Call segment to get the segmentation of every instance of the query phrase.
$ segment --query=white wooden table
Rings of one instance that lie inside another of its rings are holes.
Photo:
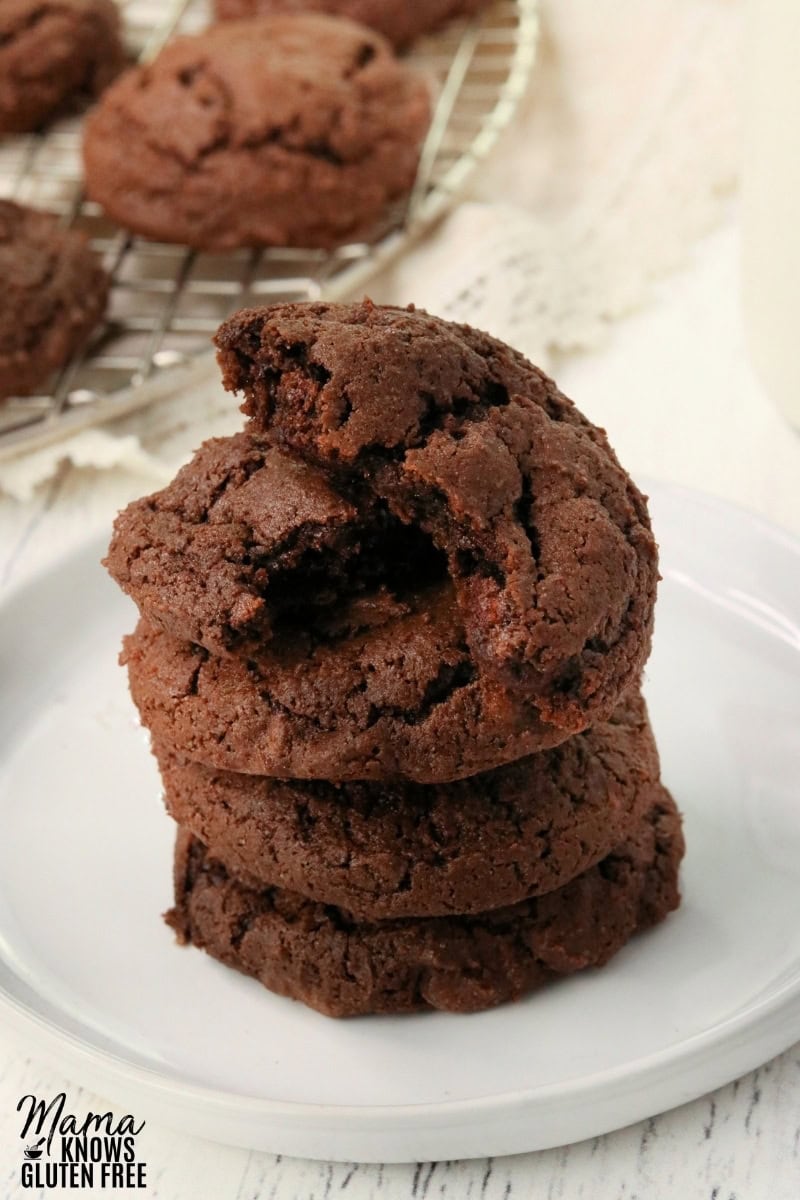
[[[683,1108],[598,1139],[571,1147],[508,1159],[382,1167],[302,1162],[200,1142],[148,1123],[139,1141],[139,1154],[148,1163],[148,1189],[135,1195],[171,1200],[308,1200],[343,1196],[350,1200],[418,1198],[577,1200],[796,1200],[800,1194],[800,1044],[753,1074]],[[624,464],[635,474],[659,476],[724,495],[800,533],[800,438],[784,425],[753,380],[743,349],[737,306],[736,237],[733,225],[707,239],[684,272],[662,284],[649,307],[620,325],[604,351],[564,361],[557,372],[561,385],[597,423],[605,424]],[[61,553],[108,524],[115,509],[137,490],[134,479],[66,468],[26,506],[0,501],[0,587],[14,586]],[[38,1058],[36,1050],[0,1028],[0,1198],[10,1200],[35,1194],[20,1188],[17,1102],[24,1093],[52,1094],[64,1088],[76,1112],[103,1103],[82,1093],[79,1079],[66,1080]],[[67,1194],[48,1190],[47,1198]]]

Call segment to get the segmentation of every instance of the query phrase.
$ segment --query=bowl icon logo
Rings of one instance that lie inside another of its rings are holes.
[[[42,1137],[31,1146],[27,1146],[24,1151],[25,1158],[29,1160],[36,1160],[42,1157],[43,1151],[43,1146],[46,1140],[46,1137]]]

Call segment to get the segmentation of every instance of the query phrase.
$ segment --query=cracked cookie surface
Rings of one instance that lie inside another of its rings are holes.
[[[121,41],[119,12],[113,0],[2,0],[0,7],[0,133],[32,131],[69,102],[98,95],[123,68],[125,55]]]
[[[244,18],[259,14],[268,14],[306,12],[322,12],[347,18],[375,29],[400,49],[407,47],[422,35],[437,30],[452,20],[473,15],[487,6],[490,0],[426,0],[422,3],[411,3],[407,0],[215,0],[215,13],[218,20]]]
[[[208,769],[182,758],[161,742],[153,745],[161,771],[167,809],[178,824],[193,833],[230,874],[256,887],[278,886],[365,919],[476,913],[513,904],[561,887],[611,853],[661,794],[658,758],[642,697],[635,695],[622,702],[611,719],[553,749],[469,779],[442,785],[352,783],[338,786],[325,782],[282,781]]]
[[[603,431],[592,425],[545,375],[516,352],[486,334],[418,312],[366,304],[282,305],[240,312],[222,326],[216,338],[225,386],[244,393],[250,431],[327,472],[340,495],[376,499],[402,522],[420,529],[446,557],[472,657],[479,670],[525,698],[543,723],[567,737],[610,715],[621,694],[635,684],[649,651],[658,568],[645,500],[618,462]]]
[[[660,922],[679,905],[678,868],[684,851],[680,817],[668,793],[662,789],[652,807],[609,856],[562,888],[520,904],[473,916],[423,918],[361,923],[339,909],[316,903],[277,888],[253,889],[237,881],[186,831],[178,832],[175,861],[175,906],[166,917],[181,941],[197,945],[226,964],[254,977],[273,992],[297,999],[326,1014],[339,1017],[375,1013],[409,1012],[429,1008],[455,1012],[475,1012],[517,999],[558,976],[605,964],[637,932]]]
[[[108,276],[82,233],[62,228],[57,216],[0,200],[0,278],[4,284],[0,305],[0,400],[10,396],[30,394],[83,345],[105,312],[109,287]]]
[[[153,495],[136,500],[118,515],[105,564],[116,581],[136,602],[143,616],[153,627],[198,644],[216,654],[245,654],[280,633],[281,620],[291,613],[295,625],[314,618],[315,612],[384,584],[396,592],[412,574],[417,586],[438,567],[440,557],[412,526],[406,526],[369,498],[359,507],[336,492],[322,472],[244,433],[206,442],[169,485]]]
[[[203,648],[153,629],[143,620],[125,641],[121,661],[127,665],[131,692],[143,722],[157,740],[170,744],[187,759],[237,772],[294,779],[377,780],[403,778],[421,782],[441,782],[475,774],[564,741],[561,730],[541,723],[534,708],[476,670],[464,637],[451,585],[446,580],[399,598],[382,589],[318,612],[313,625],[304,624],[275,638],[249,656],[212,656]]]
[[[174,39],[152,63],[130,71],[108,91],[85,124],[84,153],[87,191],[118,223],[147,237],[212,250],[261,245],[327,247],[369,235],[390,204],[411,189],[430,112],[429,86],[409,68],[397,61],[385,40],[372,31],[344,20],[313,13],[223,23],[199,35]]]

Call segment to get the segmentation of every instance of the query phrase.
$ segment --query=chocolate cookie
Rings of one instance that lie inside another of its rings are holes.
[[[3,284],[0,299],[0,399],[31,393],[83,345],[105,312],[110,280],[81,232],[63,229],[53,215],[0,200],[0,278]]]
[[[381,36],[345,20],[318,15],[266,17],[220,25],[198,36],[176,38],[153,63],[128,72],[105,96],[86,122],[84,152],[87,192],[120,224],[147,237],[215,250],[251,245],[329,246],[370,235],[390,203],[408,192],[415,178],[420,148],[430,117],[430,95],[425,82],[397,60]]]
[[[680,817],[668,793],[662,789],[659,799],[634,831],[609,856],[561,889],[513,906],[474,916],[425,918],[378,922],[357,922],[344,912],[275,888],[256,891],[234,880],[187,831],[178,833],[175,865],[175,906],[166,917],[182,942],[193,942],[226,964],[258,979],[272,991],[297,999],[330,1016],[408,1012],[428,1008],[471,1013],[517,999],[555,977],[606,963],[636,932],[659,922],[679,904],[678,870],[683,851]]]
[[[319,303],[242,311],[223,325],[216,338],[225,386],[244,393],[250,430],[327,471],[339,494],[361,507],[365,497],[384,503],[396,518],[423,531],[446,556],[473,658],[481,670],[522,694],[544,722],[568,736],[609,715],[621,693],[634,684],[649,651],[657,577],[657,556],[644,498],[620,466],[603,433],[584,418],[548,377],[511,349],[487,335],[413,310]]]
[[[133,597],[147,621],[156,628],[201,645],[216,654],[254,650],[268,640],[286,612],[313,621],[314,610],[363,593],[381,584],[398,589],[413,574],[417,587],[432,573],[444,574],[443,559],[414,527],[401,524],[384,506],[368,500],[361,510],[338,494],[322,472],[244,433],[207,442],[164,490],[133,502],[118,516],[105,565],[123,590]]]
[[[324,12],[348,18],[374,28],[400,49],[405,48],[422,35],[437,30],[454,19],[471,16],[488,5],[489,0],[427,0],[423,3],[411,3],[407,0],[215,0],[216,19],[242,18],[260,14],[294,13],[304,11]]]
[[[113,0],[2,0],[0,7],[0,133],[33,130],[68,102],[98,95],[122,68],[125,56],[121,42],[119,13]]]
[[[154,746],[164,784],[166,805],[173,818],[205,844],[229,874],[256,887],[278,886],[325,904],[337,905],[361,920],[483,912],[560,888],[610,853],[660,797],[658,757],[642,699],[637,695],[622,703],[611,719],[553,749],[470,779],[444,785],[290,782],[210,770],[181,758],[161,743]]]
[[[441,582],[399,597],[381,590],[317,613],[313,625],[304,620],[247,657],[213,657],[204,649],[155,630],[143,621],[125,642],[121,661],[128,667],[131,692],[145,726],[161,741],[191,760],[237,772],[286,778],[335,780],[403,778],[427,783],[447,781],[486,770],[564,741],[561,729],[540,722],[535,708],[476,670],[466,643],[451,586]]]

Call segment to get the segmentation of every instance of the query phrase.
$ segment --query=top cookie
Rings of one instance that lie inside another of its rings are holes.
[[[119,14],[113,0],[4,0],[0,7],[0,132],[21,132],[34,129],[73,97],[98,95],[122,68],[125,56],[121,42]]]
[[[110,280],[82,232],[62,228],[56,216],[7,201],[0,201],[0,277],[3,287],[0,297],[0,399],[30,393],[67,360],[84,343],[105,312]]]
[[[427,0],[423,3],[411,3],[407,0],[215,0],[215,12],[218,19],[242,18],[260,14],[273,14],[306,11],[324,12],[345,17],[375,29],[400,49],[405,48],[423,34],[435,31],[456,18],[471,16],[488,5],[489,0]]]
[[[336,485],[337,493],[362,507],[366,496],[385,505],[394,517],[423,531],[445,556],[456,590],[470,650],[480,669],[533,701],[541,719],[570,736],[610,712],[616,699],[637,679],[649,651],[657,577],[657,553],[644,498],[620,466],[603,431],[590,424],[544,374],[507,346],[480,332],[415,311],[364,305],[285,305],[239,313],[221,327],[216,339],[225,386],[244,393],[251,432],[320,467]]]
[[[218,25],[198,36],[176,38],[151,63],[128,72],[107,94],[85,122],[84,154],[87,192],[120,224],[147,237],[216,251],[251,245],[328,247],[372,233],[390,203],[409,191],[415,178],[421,144],[430,118],[430,95],[425,81],[396,60],[388,43],[373,31],[345,20],[314,14],[264,17]]]

